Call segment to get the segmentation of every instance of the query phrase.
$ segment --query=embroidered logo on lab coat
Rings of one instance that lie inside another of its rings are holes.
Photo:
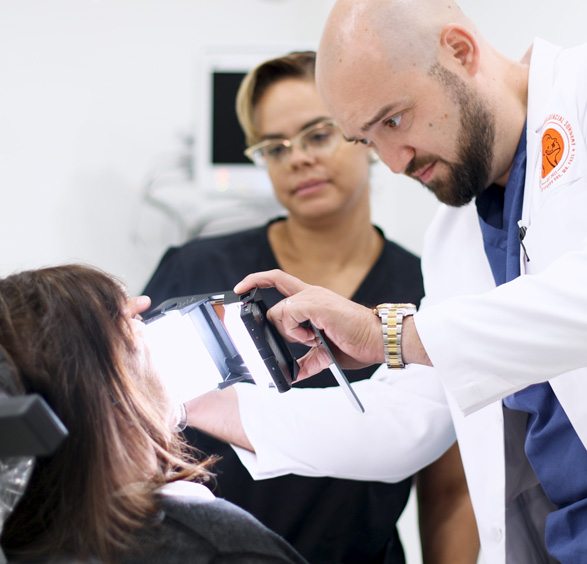
[[[559,114],[550,114],[543,127],[542,142],[542,158],[541,189],[544,191],[565,175],[575,158],[575,139],[572,126],[568,120]]]

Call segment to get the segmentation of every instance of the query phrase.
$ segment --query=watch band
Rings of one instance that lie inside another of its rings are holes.
[[[405,367],[402,355],[402,327],[404,317],[414,315],[417,310],[416,305],[409,303],[384,303],[379,305],[372,311],[380,317],[384,348],[385,360],[388,368],[393,369],[400,369]]]

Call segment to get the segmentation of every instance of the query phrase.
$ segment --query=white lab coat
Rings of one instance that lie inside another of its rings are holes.
[[[255,449],[255,453],[234,447],[244,465],[256,480],[291,473],[307,476],[328,476],[373,481],[398,482],[410,476],[442,455],[456,439],[450,413],[447,407],[443,389],[433,369],[421,366],[396,374],[382,366],[370,379],[354,383],[353,387],[366,410],[364,414],[357,412],[339,388],[318,388],[292,389],[285,394],[247,384],[236,384],[241,420],[247,436]]]
[[[257,451],[257,456],[238,450],[249,469],[262,468],[261,476],[291,471],[305,474],[396,481],[433,461],[442,451],[434,448],[435,434],[428,443],[422,433],[426,427],[434,432],[434,420],[443,421],[443,401],[449,402],[478,524],[485,561],[491,564],[548,562],[543,546],[543,520],[551,508],[523,454],[524,419],[503,410],[500,399],[533,383],[548,380],[582,441],[587,445],[587,412],[584,401],[587,385],[587,47],[562,50],[537,39],[533,48],[530,74],[527,131],[527,165],[522,224],[528,227],[524,242],[530,262],[522,261],[524,276],[497,289],[483,247],[475,204],[459,208],[442,207],[428,232],[423,257],[426,298],[421,311],[415,317],[417,328],[436,369],[411,366],[398,378],[383,368],[369,381],[354,385],[361,400],[366,400],[367,414],[362,417],[343,411],[345,400],[339,390],[341,406],[333,400],[337,390],[298,390],[294,395],[284,394],[282,405],[255,400],[255,394],[239,388],[239,400],[244,427]],[[564,146],[555,169],[542,179],[542,139],[548,128],[558,131]],[[425,404],[434,408],[420,413],[417,402],[404,406],[406,379],[429,393]],[[438,390],[439,377],[446,392],[446,399]],[[442,449],[450,444],[445,432]],[[407,442],[415,438],[411,451]]]
[[[530,260],[521,260],[524,277],[486,293],[481,293],[495,286],[484,250],[474,204],[460,209],[442,208],[428,232],[423,264],[427,304],[415,317],[416,326],[427,351],[447,391],[479,527],[484,553],[488,562],[504,562],[507,544],[508,562],[541,562],[540,549],[528,539],[528,529],[514,501],[519,493],[531,490],[536,481],[521,452],[524,420],[509,415],[505,423],[500,399],[531,384],[548,380],[583,443],[587,447],[587,411],[584,400],[587,390],[587,165],[587,46],[564,50],[537,40],[533,48],[530,76],[527,125],[527,163],[522,222],[528,228],[523,242]],[[558,165],[547,177],[542,178],[542,138],[550,128],[561,130],[564,147]],[[531,500],[542,507],[532,511],[537,531],[549,504],[535,490]],[[468,298],[447,297],[471,294]]]

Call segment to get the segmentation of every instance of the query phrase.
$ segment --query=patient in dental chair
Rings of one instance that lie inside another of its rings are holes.
[[[101,271],[85,266],[71,265],[24,272],[0,280],[0,353],[4,360],[0,379],[0,389],[16,388],[27,394],[40,393],[67,427],[70,435],[51,457],[37,459],[24,495],[5,522],[0,543],[10,562],[135,562],[296,563],[305,561],[281,538],[244,511],[223,500],[216,499],[204,484],[213,479],[210,459],[198,460],[197,453],[184,444],[176,429],[176,415],[154,371],[142,336],[141,303],[128,299],[121,284]]]

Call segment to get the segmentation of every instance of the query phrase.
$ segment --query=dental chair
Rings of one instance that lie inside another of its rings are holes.
[[[0,346],[0,535],[5,522],[24,492],[34,465],[35,457],[50,455],[55,451],[69,433],[57,416],[39,395],[24,395],[15,376],[16,370],[7,353]],[[6,559],[0,547],[0,564],[6,563]]]

